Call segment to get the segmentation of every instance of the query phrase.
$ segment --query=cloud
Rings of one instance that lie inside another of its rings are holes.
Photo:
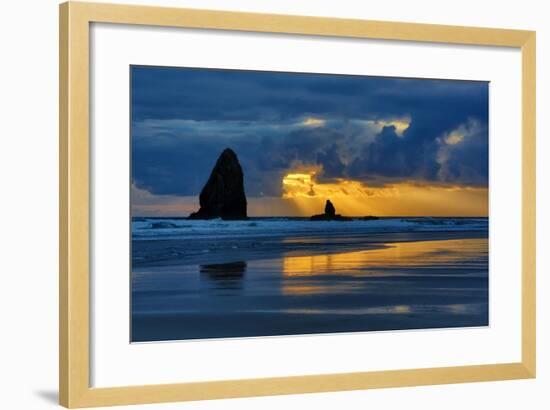
[[[340,177],[376,186],[402,181],[486,185],[488,180],[488,84],[484,82],[387,78],[375,77],[261,72],[253,71],[167,68],[133,66],[132,71],[132,114],[131,118],[132,176],[136,187],[157,195],[192,196],[200,192],[218,156],[226,146],[233,148],[237,153],[245,174],[245,189],[248,197],[282,196],[282,180],[288,173],[305,166],[320,167],[319,181],[329,182]]]
[[[486,185],[488,182],[488,155],[487,126],[475,120],[469,120],[468,122],[449,132],[437,140],[439,145],[436,156],[436,160],[439,166],[437,178],[440,181],[452,183],[460,183],[472,185]]]
[[[141,216],[159,216],[170,215],[172,216],[187,215],[194,211],[198,208],[198,199],[195,197],[184,197],[167,195],[159,196],[152,194],[146,190],[138,188],[133,182],[131,188],[131,207],[132,215]]]
[[[403,118],[384,120],[379,119],[377,120],[368,120],[367,123],[369,126],[373,127],[376,132],[378,133],[382,131],[384,127],[394,126],[396,135],[402,137],[404,132],[410,127],[411,119],[407,117]]]
[[[315,127],[324,126],[325,124],[325,120],[317,118],[307,117],[302,123],[304,126],[309,127]]]

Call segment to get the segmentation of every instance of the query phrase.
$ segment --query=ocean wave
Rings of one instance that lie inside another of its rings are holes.
[[[152,218],[141,217],[132,219],[132,239],[137,240],[166,239],[189,239],[199,237],[203,238],[256,237],[271,237],[306,234],[345,234],[349,235],[371,233],[448,231],[488,231],[488,218],[445,218],[427,217],[383,218],[376,220],[353,219],[349,221],[313,221],[303,218],[252,218],[240,221],[225,221],[220,219],[206,220],[190,220],[178,218]]]

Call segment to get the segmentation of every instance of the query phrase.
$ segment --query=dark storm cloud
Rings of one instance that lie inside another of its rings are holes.
[[[253,196],[281,194],[281,179],[289,170],[298,166],[322,165],[324,179],[351,178],[377,184],[402,180],[435,183],[486,185],[488,177],[488,83],[476,82],[263,72],[143,67],[132,67],[132,174],[135,185],[156,194],[196,195],[204,183],[217,157],[225,147],[231,147],[237,152],[245,172],[247,194]],[[409,128],[400,130],[394,125],[406,117]]]
[[[329,147],[325,150],[321,151],[317,154],[317,163],[322,164],[324,172],[324,176],[330,178],[338,178],[345,174],[346,166],[342,160],[341,155],[339,152],[338,145],[334,143]]]

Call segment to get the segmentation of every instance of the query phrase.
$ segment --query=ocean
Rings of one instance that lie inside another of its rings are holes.
[[[488,326],[489,322],[488,295],[488,218],[454,218],[398,217],[364,220],[359,218],[349,221],[311,221],[306,218],[251,218],[245,221],[189,220],[182,218],[161,218],[133,217],[132,222],[131,320],[131,342],[289,335]]]

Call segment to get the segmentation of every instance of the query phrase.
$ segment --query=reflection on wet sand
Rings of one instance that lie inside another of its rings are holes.
[[[389,243],[386,247],[367,250],[330,254],[299,256],[288,256],[283,259],[283,279],[281,285],[281,293],[288,295],[342,294],[362,290],[369,286],[368,277],[392,277],[412,275],[428,277],[432,275],[449,277],[453,275],[463,276],[467,275],[486,274],[486,260],[488,252],[488,239],[473,239]],[[332,281],[331,278],[340,278]]]
[[[243,280],[247,267],[247,262],[242,261],[241,261],[227,263],[215,264],[200,265],[199,269],[201,276],[206,278],[215,284],[215,288],[224,289],[232,289],[241,288]]]
[[[488,239],[463,239],[458,240],[407,242],[389,243],[387,247],[374,249],[341,253],[301,256],[286,256],[283,261],[283,273],[285,277],[297,276],[351,274],[359,275],[372,274],[383,274],[386,267],[421,267],[425,268],[450,266],[460,263],[463,268],[465,263],[469,266],[481,255],[488,253]],[[486,267],[484,263],[479,267]]]
[[[482,304],[468,304],[434,305],[426,304],[413,306],[407,305],[397,305],[353,308],[351,309],[341,308],[325,309],[319,308],[315,309],[309,308],[294,308],[286,309],[285,313],[293,314],[342,315],[354,315],[358,316],[369,315],[386,315],[391,314],[400,315],[425,313],[454,314],[458,315],[463,314],[475,314],[483,310]]]
[[[345,236],[336,244],[333,238],[325,238],[313,252],[325,253],[305,256],[303,246],[292,247],[294,254],[274,253],[269,257],[247,259],[245,255],[224,259],[229,263],[209,263],[219,261],[207,254],[199,264],[145,267],[132,273],[132,341],[143,341],[324,333],[482,326],[488,326],[488,241],[486,236],[480,239],[436,239],[413,242],[365,242],[363,250],[351,251],[350,243],[357,244],[357,239]]]

